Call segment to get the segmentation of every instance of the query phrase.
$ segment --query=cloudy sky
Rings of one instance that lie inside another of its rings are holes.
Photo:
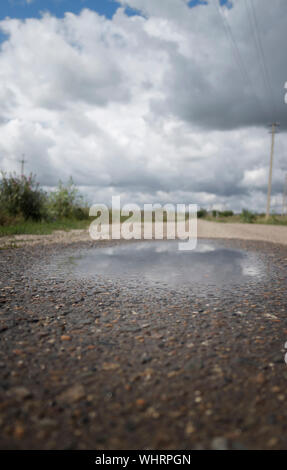
[[[35,173],[44,187],[54,187],[60,178],[65,181],[71,176],[92,203],[111,203],[111,195],[121,195],[123,202],[147,203],[151,202],[196,203],[204,207],[224,207],[238,210],[243,207],[265,211],[270,148],[269,124],[275,120],[281,123],[280,132],[276,137],[272,208],[281,210],[283,185],[287,168],[287,106],[284,102],[284,85],[287,80],[287,0],[222,0],[220,7],[218,0],[120,0],[116,2],[107,0],[2,0],[0,8],[0,169],[20,172],[20,160],[23,153],[27,160],[25,171]]]

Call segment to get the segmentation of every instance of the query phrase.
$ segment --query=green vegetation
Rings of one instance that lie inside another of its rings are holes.
[[[252,223],[256,221],[256,215],[250,211],[246,209],[243,209],[240,215],[240,218],[243,223]]]
[[[259,224],[278,225],[287,225],[287,215],[281,216],[283,215],[274,214],[270,215],[269,219],[267,221],[264,215],[261,214],[256,216],[256,221],[255,223]]]
[[[199,209],[197,213],[197,217],[200,218],[206,218],[208,215],[207,211],[204,209]]]
[[[71,178],[65,185],[60,181],[55,191],[43,192],[32,173],[29,177],[3,174],[0,180],[0,236],[20,234],[50,234],[56,230],[87,229],[90,223],[89,208]],[[213,210],[209,212],[204,209],[199,209],[197,218],[224,223],[249,223],[283,225],[287,225],[287,217],[274,214],[266,221],[265,214],[256,214],[244,208],[240,214],[235,214],[230,210],[222,211]],[[163,221],[167,222],[167,214],[164,210]],[[121,223],[130,217],[121,216]],[[155,214],[153,213],[151,221],[155,222]],[[110,212],[110,224],[112,218]],[[143,211],[141,217],[143,222]]]
[[[244,208],[240,214],[235,214],[231,211],[224,211],[222,212],[213,210],[210,214],[205,209],[201,209],[198,213],[198,217],[209,221],[213,221],[221,223],[248,223],[257,224],[280,225],[287,225],[287,215],[281,216],[283,215],[274,214],[270,215],[269,219],[267,221],[264,213],[259,214],[245,209]]]
[[[3,173],[0,182],[0,236],[18,234],[49,234],[56,230],[66,230],[87,228],[90,222],[89,217],[89,210],[86,204],[72,180],[72,179],[65,185],[60,181],[56,190],[50,193],[44,192],[36,181],[34,175],[27,176],[7,175]]]
[[[0,206],[1,210],[0,217],[0,221],[1,225],[10,224],[14,219],[18,221],[21,219],[38,221],[45,217],[45,193],[39,188],[39,184],[35,180],[32,174],[28,178],[24,176],[20,177],[14,175],[6,176],[6,174],[2,173],[2,178],[0,182]]]
[[[72,178],[71,178],[65,186],[60,180],[58,186],[55,192],[49,193],[46,203],[46,211],[48,216],[58,220],[67,219],[84,220],[89,218],[89,210],[87,206],[84,201],[83,196],[79,192],[73,182]]]
[[[24,221],[3,226],[4,225],[0,225],[0,236],[14,235],[21,234],[32,234],[39,235],[50,234],[56,230],[61,230],[68,231],[74,229],[85,229],[89,227],[90,221],[86,220],[66,219],[56,221]]]

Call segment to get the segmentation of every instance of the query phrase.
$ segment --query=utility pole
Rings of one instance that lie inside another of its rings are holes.
[[[24,166],[26,162],[27,164],[27,160],[25,160],[25,154],[23,154],[22,157],[21,161],[20,159],[21,167],[21,177],[25,176],[24,175]]]
[[[267,201],[266,220],[269,218],[270,214],[271,191],[272,185],[272,177],[273,167],[274,149],[275,139],[276,129],[280,124],[275,122],[270,126],[272,127],[271,134],[272,134],[271,147],[270,166],[269,171],[268,190]]]
[[[282,212],[282,216],[284,216],[286,212],[286,216],[287,214],[287,175],[286,173],[285,182],[283,193],[283,197]]]

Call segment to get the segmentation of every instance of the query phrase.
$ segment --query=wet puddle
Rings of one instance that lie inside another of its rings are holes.
[[[57,269],[67,276],[95,279],[107,279],[116,281],[131,280],[136,280],[140,283],[157,284],[173,287],[191,285],[206,285],[220,287],[250,283],[255,283],[264,276],[265,268],[264,264],[257,253],[228,247],[218,241],[211,241],[199,240],[195,250],[184,252],[178,250],[178,243],[174,241],[152,241],[125,243],[121,243],[113,246],[82,249],[70,256],[67,255],[57,261]]]

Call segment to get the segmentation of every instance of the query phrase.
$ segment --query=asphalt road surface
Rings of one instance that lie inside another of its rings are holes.
[[[286,390],[287,366],[284,360],[287,331],[286,309],[287,246],[257,241],[231,240],[202,240],[197,251],[190,256],[185,252],[180,259],[169,242],[149,242],[141,247],[142,242],[83,242],[24,246],[20,248],[0,250],[0,301],[0,449],[287,449],[287,427]]]

